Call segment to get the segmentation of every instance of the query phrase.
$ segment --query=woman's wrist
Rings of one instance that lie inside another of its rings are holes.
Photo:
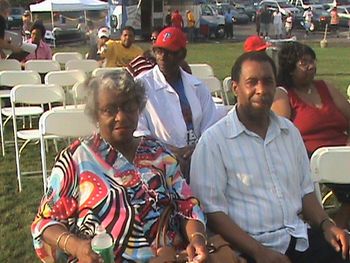
[[[333,219],[330,218],[330,217],[326,217],[328,218],[324,218],[323,221],[322,219],[319,225],[319,229],[323,232],[325,231],[325,227],[331,225],[337,226],[336,225],[336,224]]]
[[[205,233],[199,232],[195,232],[191,234],[189,238],[189,242],[191,243],[194,242],[192,241],[196,239],[200,239],[205,243],[203,244],[207,245],[207,238]]]

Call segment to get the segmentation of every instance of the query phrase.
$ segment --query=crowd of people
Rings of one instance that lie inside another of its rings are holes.
[[[290,42],[283,46],[278,55],[278,72],[275,63],[265,52],[268,45],[258,36],[249,37],[244,45],[244,53],[237,58],[231,69],[232,90],[238,101],[225,117],[221,118],[207,86],[193,75],[186,61],[187,39],[180,23],[151,33],[152,49],[145,52],[134,43],[135,33],[133,27],[124,27],[120,40],[111,40],[108,28],[99,28],[91,55],[102,61],[108,67],[125,67],[120,71],[114,71],[86,80],[87,94],[85,112],[96,126],[96,131],[91,135],[75,141],[57,155],[47,188],[31,228],[35,250],[39,258],[45,262],[102,262],[102,257],[91,248],[91,240],[101,224],[113,239],[115,262],[148,262],[158,254],[156,236],[162,216],[169,206],[173,207],[165,236],[164,245],[187,251],[189,262],[205,263],[209,256],[207,245],[208,234],[220,234],[230,245],[236,262],[261,263],[350,263],[349,236],[345,230],[349,229],[350,213],[350,185],[329,185],[342,205],[332,219],[323,209],[316,197],[310,171],[309,158],[316,149],[326,146],[350,145],[350,104],[332,85],[322,80],[315,80],[316,68],[316,54],[309,46],[296,42]],[[31,38],[26,41],[37,44],[37,51],[29,59],[51,59],[51,53],[44,47],[42,39],[46,29],[38,22],[31,26]],[[0,10],[7,10],[6,1],[0,0]],[[0,41],[0,45],[16,50],[11,44]],[[276,24],[280,24],[279,13],[275,12]],[[7,14],[3,11],[0,21]],[[261,30],[266,31],[268,24]]]
[[[186,249],[190,262],[206,262],[209,256],[206,246],[208,230],[221,235],[236,252],[235,262],[298,262],[325,263],[349,262],[349,237],[343,229],[349,228],[349,186],[329,185],[342,204],[333,221],[323,209],[316,197],[310,173],[309,158],[313,151],[321,146],[349,145],[350,105],[333,87],[322,81],[315,81],[316,57],[311,48],[297,42],[289,43],[280,51],[278,73],[275,62],[264,52],[268,45],[256,35],[245,42],[244,52],[235,62],[231,70],[232,88],[237,97],[237,105],[221,120],[208,89],[204,84],[182,68],[186,55],[186,36],[180,28],[169,27],[155,33],[152,43],[153,60],[143,72],[136,74],[134,62],[121,72],[113,72],[87,81],[88,94],[85,111],[99,129],[89,137],[77,140],[59,154],[32,228],[35,250],[44,262],[59,258],[84,262],[100,262],[101,258],[91,248],[90,242],[99,224],[113,237],[115,262],[147,262],[158,253],[155,247],[156,230],[163,212],[170,203],[175,207],[169,222],[166,244],[179,250]],[[148,62],[143,55],[136,57],[137,61]]]

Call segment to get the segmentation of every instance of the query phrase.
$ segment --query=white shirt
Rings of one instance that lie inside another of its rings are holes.
[[[273,24],[276,25],[282,24],[282,17],[280,12],[274,12],[273,15]]]
[[[145,85],[147,96],[147,101],[144,111],[140,114],[138,127],[134,134],[136,136],[151,135],[163,142],[178,147],[183,147],[187,145],[187,129],[181,109],[179,97],[176,92],[166,80],[158,66],[156,66],[139,78]],[[219,116],[209,90],[201,81],[191,75],[180,69],[183,84],[186,96],[191,108],[194,132],[198,139],[204,131],[218,120]]]
[[[303,16],[305,20],[305,22],[311,23],[312,22],[313,14],[311,10],[306,10],[303,15]]]
[[[314,190],[311,178],[309,162],[301,135],[295,126],[288,120],[278,116],[271,112],[269,125],[265,140],[247,129],[239,120],[235,108],[228,113],[229,114],[205,132],[200,139],[192,156],[190,180],[193,192],[201,201],[206,213],[222,211],[226,214],[247,233],[265,246],[283,253],[287,250],[291,236],[297,237],[296,250],[305,251],[308,247],[307,226],[298,216],[302,209],[302,197]]]

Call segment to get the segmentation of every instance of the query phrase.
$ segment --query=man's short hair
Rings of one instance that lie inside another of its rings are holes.
[[[10,8],[10,5],[8,1],[6,0],[0,0],[0,12],[4,12],[6,10]]]
[[[122,32],[125,30],[129,31],[133,33],[135,36],[135,29],[131,26],[125,26],[122,30]]]
[[[242,68],[242,64],[246,61],[266,62],[270,64],[273,70],[274,77],[276,78],[277,72],[277,70],[274,61],[263,51],[258,51],[254,52],[247,52],[238,57],[233,66],[231,72],[231,80],[234,81],[238,82],[240,79],[241,72]]]

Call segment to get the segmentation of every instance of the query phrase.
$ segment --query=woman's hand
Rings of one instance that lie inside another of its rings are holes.
[[[205,263],[208,257],[208,252],[206,246],[206,241],[204,237],[200,235],[197,235],[193,237],[190,242],[186,249],[186,250],[188,254],[188,259],[189,263]]]
[[[93,251],[91,247],[91,240],[81,240],[77,246],[74,255],[78,260],[78,262],[87,263],[103,263],[103,261],[102,257]]]

